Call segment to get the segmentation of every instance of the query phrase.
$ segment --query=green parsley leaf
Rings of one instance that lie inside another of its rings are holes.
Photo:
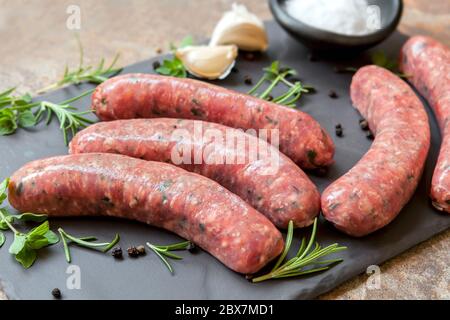
[[[21,213],[23,214],[11,216],[14,220],[21,221],[44,222],[46,219],[47,221],[48,216],[44,214],[25,213]]]
[[[391,71],[395,72],[398,66],[396,61],[388,58],[384,52],[382,51],[375,51],[371,56],[372,63],[378,66],[382,67]]]
[[[0,230],[8,230],[9,228],[7,222],[12,223],[13,219],[10,214],[6,208],[1,208],[0,210],[5,218],[0,219]]]
[[[34,228],[30,231],[28,232],[27,237],[31,242],[35,240],[35,239],[39,239],[40,237],[44,237],[44,236],[49,230],[49,225],[48,221],[45,221],[45,222]]]
[[[8,186],[9,182],[9,178],[5,178],[0,184],[0,205],[7,197],[6,193]]]
[[[31,248],[25,243],[25,244],[21,250],[17,253],[15,257],[18,262],[22,264],[23,267],[27,269],[32,266],[35,261],[37,257],[37,255],[36,251]]]
[[[6,108],[0,110],[0,135],[9,135],[15,132],[18,126],[16,121],[16,117],[13,111],[8,108]]]
[[[375,65],[383,67],[386,65],[388,60],[384,52],[382,51],[375,51],[371,56],[372,61]]]
[[[36,259],[37,255],[36,250],[40,249],[49,245],[56,244],[59,240],[55,233],[49,230],[49,225],[48,221],[46,221],[38,226],[34,228],[26,234],[19,233],[15,233],[14,240],[9,249],[9,252],[14,255],[17,261],[22,264],[25,268],[29,268],[33,264]]]
[[[155,70],[158,73],[164,75],[182,78],[187,78],[187,72],[181,60],[174,56],[172,59],[165,59],[160,67]],[[178,47],[171,43],[170,48],[173,52],[177,50],[177,48],[181,48],[195,44],[192,36],[186,36],[181,42]]]
[[[9,249],[9,253],[16,255],[25,247],[27,240],[26,234],[18,233],[14,235],[14,240]]]
[[[182,48],[193,45],[194,44],[194,40],[192,36],[190,35],[189,35],[182,39],[182,40],[179,46],[179,48]]]
[[[156,69],[155,71],[160,74],[170,76],[176,77],[183,78],[187,77],[187,72],[181,60],[175,57],[171,60],[164,60],[162,66]]]
[[[20,127],[25,128],[31,127],[35,125],[36,123],[36,119],[33,113],[29,110],[25,110],[25,111],[19,113],[18,116],[18,123]]]
[[[52,245],[57,243],[59,242],[59,238],[56,233],[55,233],[51,230],[49,230],[44,236],[47,240],[48,241],[48,245]]]

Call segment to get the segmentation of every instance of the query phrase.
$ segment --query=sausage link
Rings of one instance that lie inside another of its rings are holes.
[[[401,50],[400,65],[401,70],[408,75],[408,79],[429,103],[433,110],[441,131],[442,141],[438,158],[432,180],[431,193],[432,204],[439,210],[450,213],[450,51],[448,47],[431,38],[423,36],[415,36],[408,40]]]
[[[408,85],[399,78],[385,69],[374,66],[367,66],[362,68],[354,75],[351,85],[351,98],[354,105],[367,120],[372,131],[375,135],[375,139],[370,149],[352,169],[328,187],[322,195],[322,208],[325,218],[335,224],[337,228],[353,236],[364,236],[384,226],[394,219],[411,197],[415,190],[422,173],[430,143],[430,132],[427,114],[421,102]]]
[[[147,160],[167,162],[178,165],[184,169],[200,174],[214,180],[246,201],[260,212],[264,214],[278,227],[287,228],[289,221],[293,221],[296,227],[309,226],[320,211],[320,197],[319,192],[303,171],[289,159],[272,146],[254,136],[245,133],[239,130],[208,122],[167,118],[148,119],[119,120],[94,124],[78,133],[70,143],[69,152],[73,154],[99,152],[116,153]],[[231,145],[228,141],[232,139],[235,144]],[[183,160],[180,154],[188,156]]]
[[[142,118],[155,118],[160,117],[194,119],[218,123],[231,127],[245,129],[278,129],[280,150],[303,168],[310,169],[329,165],[333,163],[334,145],[330,137],[312,117],[303,112],[285,107],[250,96],[196,80],[175,78],[149,74],[126,74],[109,79],[97,87],[92,98],[92,108],[100,119],[105,121],[121,119]]]
[[[132,219],[169,230],[195,243],[213,255],[231,269],[241,273],[255,273],[283,251],[283,240],[280,233],[269,220],[238,197],[211,180],[168,164],[141,160],[121,155],[107,154],[78,154],[51,158],[30,162],[12,175],[9,187],[9,200],[12,206],[22,212],[27,211],[55,216],[90,216],[105,215]]]

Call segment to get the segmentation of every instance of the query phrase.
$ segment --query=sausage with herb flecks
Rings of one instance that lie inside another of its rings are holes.
[[[197,80],[176,78],[149,74],[126,74],[109,79],[97,87],[92,97],[92,108],[100,119],[105,121],[121,119],[144,118],[156,118],[160,117],[194,119],[218,123],[235,128],[250,129],[279,129],[279,138],[280,150],[303,168],[310,169],[329,165],[333,163],[334,145],[332,140],[319,123],[306,113],[262,100],[252,96],[233,91]]]
[[[394,219],[413,194],[421,176],[429,148],[430,142],[430,132],[427,114],[422,103],[409,86],[398,77],[387,70],[376,66],[367,66],[362,68],[354,75],[351,85],[351,98],[354,105],[368,122],[370,128],[375,135],[375,139],[370,149],[352,169],[328,187],[322,195],[322,208],[325,218],[330,221],[339,229],[353,236],[363,236],[383,227]]]
[[[283,251],[283,240],[281,234],[269,220],[238,197],[213,181],[169,164],[141,160],[121,155],[93,153],[54,157],[28,163],[12,175],[9,186],[9,203],[20,212],[32,212],[46,214],[53,216],[93,216],[104,215],[132,219],[169,230],[195,243],[213,255],[231,269],[241,273],[255,273]]]
[[[167,118],[120,120],[97,123],[81,131],[72,139],[69,149],[70,154],[83,153],[102,152],[123,154],[141,159],[174,163],[184,169],[198,173],[216,181],[246,201],[260,212],[264,214],[278,227],[286,229],[291,219],[296,227],[309,226],[320,211],[320,196],[316,187],[298,166],[268,143],[240,130],[209,122]]]
[[[432,180],[431,193],[432,203],[437,209],[450,213],[450,49],[443,44],[429,37],[421,36],[415,36],[408,40],[401,50],[400,67],[403,72],[408,75],[408,79],[429,103],[439,124],[442,138],[442,142],[438,159],[436,165]]]

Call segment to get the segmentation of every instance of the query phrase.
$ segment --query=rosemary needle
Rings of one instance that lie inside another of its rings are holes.
[[[247,92],[248,94],[253,95],[259,98],[272,101],[272,102],[284,105],[288,107],[295,107],[295,103],[300,99],[302,93],[307,93],[309,92],[308,88],[313,89],[312,87],[303,86],[301,82],[297,81],[293,83],[286,78],[296,75],[296,71],[290,68],[280,68],[279,61],[275,61],[268,67],[263,69],[264,74],[254,87]],[[272,92],[280,83],[288,87],[287,91],[273,99],[269,99]],[[269,82],[268,87],[263,92],[258,94],[257,92],[265,82]]]
[[[123,68],[114,68],[121,54],[116,54],[114,58],[109,66],[105,68],[105,60],[103,57],[100,61],[97,67],[95,68],[91,66],[83,66],[84,55],[84,51],[78,37],[77,39],[79,48],[80,60],[78,68],[76,70],[70,71],[67,65],[66,65],[63,76],[60,80],[48,86],[37,91],[37,93],[42,93],[47,91],[65,86],[72,84],[79,84],[85,81],[93,83],[98,84],[102,83],[110,77],[120,72]]]
[[[85,247],[90,249],[99,250],[105,253],[107,252],[115,245],[120,241],[120,237],[117,233],[114,238],[111,242],[105,243],[94,243],[90,242],[96,240],[96,238],[91,236],[89,237],[82,237],[78,238],[67,233],[61,228],[59,228],[58,231],[61,237],[67,262],[71,263],[71,257],[70,250],[68,244],[69,244],[67,240],[69,240],[74,243],[82,247]]]
[[[146,244],[161,260],[166,266],[168,268],[169,272],[173,274],[174,271],[172,267],[166,257],[178,260],[182,260],[182,257],[170,252],[171,251],[180,250],[184,250],[188,249],[191,245],[191,241],[186,241],[178,243],[177,243],[170,245],[154,245],[148,242]]]
[[[303,238],[299,249],[294,257],[286,261],[286,257],[292,244],[293,234],[293,222],[290,221],[286,238],[285,248],[279,258],[270,272],[264,275],[252,279],[252,282],[256,283],[272,279],[294,277],[326,270],[333,266],[336,263],[343,261],[343,259],[337,259],[321,260],[319,259],[330,254],[338,252],[347,249],[345,246],[340,246],[336,243],[323,248],[315,241],[315,238],[317,230],[317,217],[314,222],[310,238],[306,245],[306,238]],[[327,266],[319,266],[325,264]]]

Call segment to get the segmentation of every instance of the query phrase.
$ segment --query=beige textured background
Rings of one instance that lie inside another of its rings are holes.
[[[120,64],[124,65],[148,58],[156,54],[157,48],[166,49],[169,41],[177,42],[189,33],[200,40],[209,36],[215,24],[223,12],[228,9],[233,1],[225,0],[61,0],[0,0],[0,90],[16,85],[21,92],[28,91],[32,92],[58,79],[65,64],[75,66],[78,62],[78,53],[74,33],[66,28],[66,6],[73,4],[80,6],[82,18],[80,36],[85,52],[85,63],[95,63],[102,57],[112,57],[117,51],[121,52]],[[363,274],[320,298],[329,299],[450,299],[450,231],[446,231],[430,240],[381,265],[381,290],[368,290],[365,284],[369,276]],[[405,0],[406,6],[400,29],[409,34],[429,34],[450,45],[450,0],[437,1],[423,0]],[[239,0],[263,19],[270,19],[271,15],[265,0]],[[0,299],[8,299],[2,292],[0,287]]]

